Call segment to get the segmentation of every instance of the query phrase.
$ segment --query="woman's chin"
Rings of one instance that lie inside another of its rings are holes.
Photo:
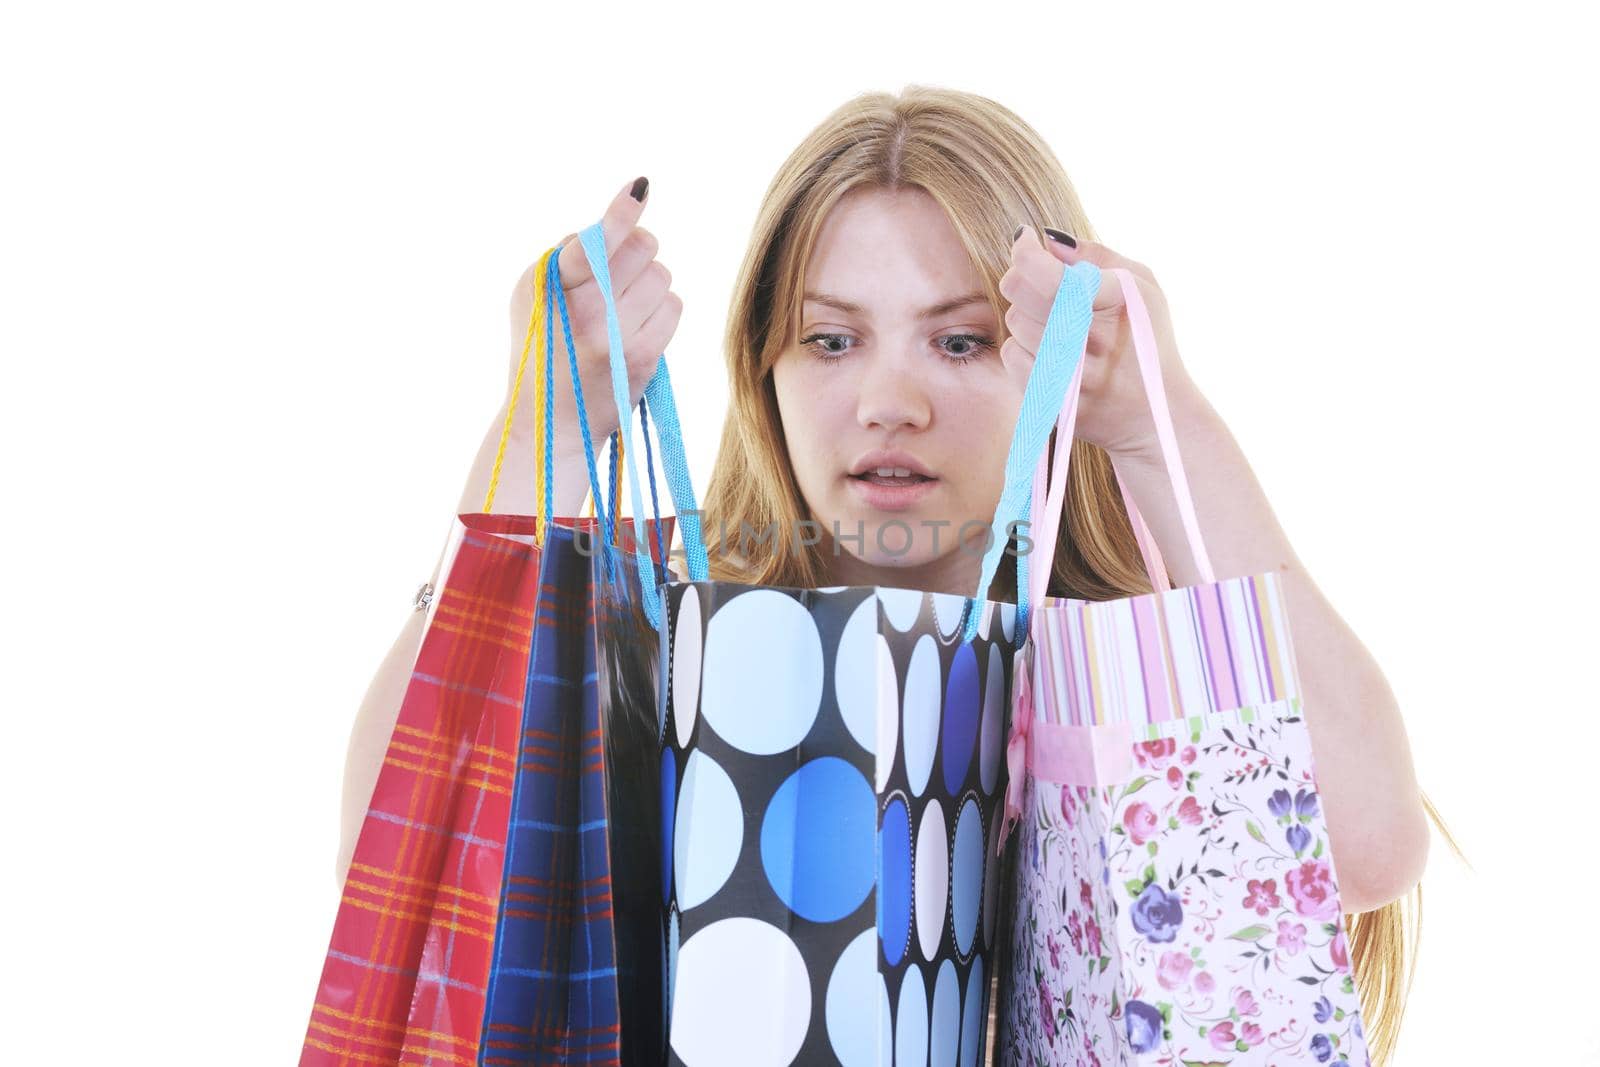
[[[902,531],[892,527],[886,530],[882,543],[877,543],[869,527],[864,546],[845,540],[836,546],[841,555],[849,555],[856,565],[911,572],[928,568],[949,556],[952,548],[948,538],[942,538],[937,548],[926,538],[921,538],[907,545]]]

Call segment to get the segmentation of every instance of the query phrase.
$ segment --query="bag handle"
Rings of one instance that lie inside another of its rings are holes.
[[[1101,271],[1086,260],[1065,269],[1027,385],[1006,468],[1006,483],[992,528],[992,540],[984,560],[976,600],[984,596],[1006,542],[1004,524],[1019,510],[1028,517],[1034,544],[1054,547],[1062,513],[1070,454],[1093,299],[1101,280]],[[1204,582],[1214,581],[1214,573],[1196,519],[1191,490],[1182,466],[1169,407],[1161,380],[1158,348],[1149,314],[1133,274],[1124,267],[1108,268],[1121,286],[1128,312],[1139,369],[1157,429],[1157,435],[1192,555]],[[1050,555],[1038,569],[1030,566],[1030,554],[1018,556],[1018,602],[1015,644],[1025,642],[1031,605],[1041,600],[1050,572]],[[1127,490],[1118,484],[1155,590],[1169,587],[1165,566],[1152,535]],[[1054,464],[1043,455],[1052,412],[1058,412]],[[968,603],[964,639],[976,637],[977,617],[974,601]],[[1031,459],[1031,480],[1024,489],[1017,465]]]
[[[1159,548],[1125,485],[1119,479],[1118,487],[1154,591],[1170,589],[1170,582]],[[1036,469],[1030,503],[1029,531],[1044,529],[1047,516],[1052,516],[1058,527],[1065,494],[1065,475],[1050,486],[1045,463],[1041,462]],[[1064,411],[1057,425],[1055,453],[1048,469],[1049,473],[1067,470],[1063,465],[1069,462],[1077,396],[1076,384],[1069,389],[1071,412]],[[1053,555],[1055,532],[1053,528],[1048,536],[1039,538],[1040,543],[1050,546],[1051,554],[1046,557],[1046,567],[1037,572],[1027,567],[1030,609],[1043,603]]]
[[[990,540],[983,557],[977,591],[964,607],[963,641],[975,639],[979,616],[976,603],[984,599],[1008,540],[1007,526],[1017,515],[1026,518],[1031,511],[1032,479],[1068,388],[1082,360],[1092,319],[1093,300],[1101,281],[1099,267],[1085,259],[1065,269],[1044,327],[1043,338],[1025,387],[1017,424],[1006,460],[1003,490],[991,525]],[[1017,554],[1019,609],[1026,594],[1027,555]],[[1019,644],[1025,632],[1019,624],[1016,632]]]
[[[485,514],[491,512],[506,455],[515,414],[529,363],[530,350],[534,351],[534,394],[535,544],[543,548],[553,512],[553,357],[555,346],[552,334],[555,318],[552,294],[561,294],[561,314],[569,355],[574,352],[556,258],[557,248],[547,249],[536,263],[532,283],[532,307],[527,334],[519,362],[483,508]],[[594,517],[596,502],[601,500],[582,394],[582,384],[573,361],[573,381],[590,480],[590,515]],[[613,508],[616,491],[613,469]],[[602,515],[603,528],[610,529]]]
[[[663,354],[658,357],[656,369],[646,387],[645,402],[656,409],[657,429],[670,491],[684,530],[687,562],[691,581],[703,581],[708,579],[708,561],[699,525],[699,518],[681,437],[681,428]],[[602,224],[598,221],[580,232],[579,237],[605,306],[611,379],[622,441],[633,439],[628,377],[622,337],[609,270]],[[664,599],[660,583],[650,580],[652,571],[635,455],[632,449],[626,451],[635,533],[634,550],[642,587],[658,595],[644,597],[645,611],[652,624],[659,626],[664,618]]]
[[[605,508],[596,465],[596,451],[589,425],[564,291],[560,282],[558,248],[551,248],[542,255],[534,271],[532,313],[486,495],[484,513],[491,511],[506,454],[512,423],[528,365],[530,350],[534,350],[535,542],[541,546],[553,513],[553,325],[560,312],[589,480],[589,504],[604,533],[601,539],[610,577],[611,557],[609,551],[615,540],[614,526],[620,482],[618,460],[626,451],[620,430],[610,434],[610,509]],[[690,580],[706,580],[709,569],[684,452],[674,397],[663,358],[639,404],[645,447],[656,544],[665,579],[666,552],[649,437],[647,404],[658,408],[658,430],[670,492],[681,513],[679,526],[685,530]],[[609,311],[615,312],[608,277],[604,293]]]
[[[1139,371],[1154,420],[1165,467],[1174,492],[1191,554],[1204,583],[1215,582],[1214,573],[1198,524],[1191,489],[1183,467],[1169,406],[1162,382],[1158,347],[1151,319],[1134,275],[1125,267],[1108,268],[1120,284],[1129,318]],[[1081,388],[1081,363],[1068,390],[1067,400],[1056,426],[1055,457],[1048,474],[1042,460],[1035,474],[1029,530],[1039,532],[1038,543],[1053,549],[1061,521],[1070,453]],[[1155,590],[1159,592],[1169,588],[1167,574],[1157,546],[1125,487],[1120,488]],[[1050,569],[1046,565],[1030,576],[1026,592],[1027,608],[1022,602],[1023,587],[1019,584],[1018,630],[1023,630],[1026,609],[1042,601]],[[1050,483],[1047,493],[1038,492],[1040,485]]]
[[[641,400],[641,424],[645,418],[645,403],[655,412],[657,440],[662,452],[662,465],[684,540],[688,580],[694,582],[709,581],[709,562],[683,442],[680,420],[664,354],[658,358],[657,366]],[[646,437],[647,463],[649,456],[648,436]]]
[[[514,380],[504,425],[498,446],[482,511],[486,514],[491,513],[507,451],[515,413],[529,362],[529,355],[536,342],[534,390],[535,490],[536,512],[535,543],[543,546],[544,525],[551,509],[547,485],[548,427],[551,409],[547,401],[550,347],[547,330],[541,338],[540,325],[547,323],[548,295],[545,280],[547,264],[555,250],[551,249],[542,254],[534,270],[530,319],[527,333]]]

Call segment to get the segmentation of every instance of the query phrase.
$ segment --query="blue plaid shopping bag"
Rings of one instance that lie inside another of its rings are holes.
[[[659,516],[648,415],[657,413],[663,463],[680,520],[688,528],[696,517],[664,358],[638,406],[654,522],[646,525],[637,473],[630,479],[636,520],[618,523],[619,458],[637,466],[627,442],[632,430],[625,372],[613,378],[622,426],[611,440],[611,502],[592,523],[550,526],[543,545],[541,613],[534,623],[501,899],[478,1061],[483,1064],[564,1063],[607,1064],[659,1062],[663,1045],[664,932],[654,887],[660,883],[658,733],[658,593],[675,520]],[[602,279],[615,358],[621,347],[600,225],[579,234],[597,278]],[[593,498],[601,501],[593,444],[586,422],[581,423]],[[547,284],[567,330],[564,299],[553,257]],[[566,340],[580,413],[585,406],[569,331]]]

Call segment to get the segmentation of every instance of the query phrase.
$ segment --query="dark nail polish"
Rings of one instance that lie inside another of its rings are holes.
[[[643,202],[647,193],[649,182],[648,177],[638,177],[634,183],[629,193],[636,201]]]
[[[1077,242],[1072,236],[1060,230],[1048,227],[1044,227],[1044,232],[1049,238],[1073,248],[1077,248]]]
[[[1013,243],[1019,238],[1025,227],[1025,224],[1019,224],[1013,234]]]

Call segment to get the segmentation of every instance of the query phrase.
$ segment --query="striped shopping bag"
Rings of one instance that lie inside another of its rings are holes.
[[[1155,592],[1100,602],[1043,597],[1049,566],[1019,566],[1018,633],[1028,641],[1015,660],[1007,817],[1019,825],[1009,966],[1003,974],[998,1059],[1005,1064],[1296,1062],[1366,1064],[1368,1060],[1325,818],[1321,807],[1281,583],[1275,571],[1217,581],[1204,548],[1161,381],[1154,333],[1133,274],[1113,267],[1127,306],[1138,361],[1200,584],[1173,590],[1155,542],[1126,492],[1124,498]],[[1056,311],[1083,330],[1050,328],[1034,372],[1042,380],[1035,405],[1024,403],[1005,495],[1023,502],[1038,544],[1054,546],[1061,517],[1090,310],[1102,276],[1092,264],[1080,263],[1066,270]],[[1054,463],[1042,447],[1055,420]]]

